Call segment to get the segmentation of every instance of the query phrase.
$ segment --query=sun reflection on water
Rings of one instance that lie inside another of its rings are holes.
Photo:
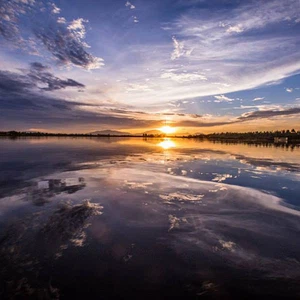
[[[164,149],[166,150],[172,148],[176,147],[176,146],[175,142],[168,138],[169,139],[166,139],[163,141],[159,143],[158,142],[158,146],[159,146]]]

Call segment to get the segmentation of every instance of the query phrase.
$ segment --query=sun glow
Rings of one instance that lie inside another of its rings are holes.
[[[165,139],[165,140],[159,143],[158,146],[159,146],[166,150],[172,148],[176,147],[176,145],[173,141],[169,139]]]
[[[171,134],[176,132],[176,128],[168,126],[164,126],[158,129],[160,130],[160,131],[166,134]]]

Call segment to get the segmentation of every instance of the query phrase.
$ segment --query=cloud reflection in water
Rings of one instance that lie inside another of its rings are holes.
[[[41,139],[37,145],[27,141],[13,141],[2,157],[15,159],[14,152],[24,157],[24,162],[36,161],[33,165],[28,164],[20,186],[15,186],[1,178],[4,189],[0,202],[1,227],[0,232],[1,266],[0,277],[5,279],[1,292],[12,282],[9,295],[15,295],[20,292],[45,293],[49,299],[57,299],[59,294],[73,297],[86,295],[86,291],[92,289],[112,293],[110,287],[113,282],[118,297],[126,293],[132,297],[147,293],[151,288],[157,299],[162,298],[161,290],[164,294],[194,299],[196,295],[205,295],[211,298],[224,298],[240,299],[240,292],[256,297],[262,293],[261,284],[266,294],[278,297],[292,297],[300,293],[298,282],[300,259],[298,237],[300,233],[300,213],[296,199],[298,194],[296,182],[299,177],[297,148],[292,155],[275,148],[259,149],[249,147],[203,143],[186,140],[125,140],[119,139],[82,141]],[[2,169],[13,178],[19,179],[20,172],[9,169],[3,161]],[[42,148],[47,158],[44,162],[36,149]],[[174,147],[165,148],[159,144],[174,142]],[[74,283],[78,286],[76,291],[67,287]],[[55,165],[61,157],[66,160]],[[252,178],[253,174],[259,175],[260,179]],[[88,198],[92,204],[82,203]],[[277,168],[280,162],[282,169]],[[47,168],[51,164],[54,168]]]

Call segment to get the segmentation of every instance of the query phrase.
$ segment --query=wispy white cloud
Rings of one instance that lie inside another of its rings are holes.
[[[125,4],[125,6],[130,8],[131,9],[135,9],[136,8],[131,2],[127,1]]]
[[[266,105],[262,104],[263,105],[241,105],[237,107],[233,107],[233,109],[256,109],[260,111],[273,110],[284,109],[284,106],[275,104]]]
[[[182,42],[178,41],[175,37],[172,37],[174,49],[171,55],[171,60],[174,60],[183,56],[190,56],[193,50],[194,49],[188,49],[190,50],[185,49],[184,42]]]
[[[66,23],[66,19],[63,17],[58,17],[57,22],[58,23],[65,24]]]
[[[293,92],[293,88],[286,88],[286,92],[292,93]]]
[[[52,13],[57,14],[59,14],[61,10],[59,7],[58,7],[53,3],[51,3],[52,7]]]
[[[71,22],[70,23],[67,28],[75,33],[81,39],[85,38],[86,32],[85,26],[84,23],[88,23],[88,20],[84,20],[83,18],[79,18],[77,19],[76,19]]]
[[[261,101],[265,99],[265,97],[257,97],[252,100],[253,101]]]
[[[236,25],[234,26],[229,26],[226,30],[227,33],[234,33],[232,32],[236,33],[240,33],[244,31],[242,27],[240,25]]]
[[[138,92],[151,91],[151,89],[148,85],[144,84],[128,84],[130,85],[126,88],[126,92],[133,92],[131,91]]]
[[[217,95],[213,97],[218,100],[215,100],[215,102],[231,102],[235,100],[235,99],[227,97],[228,96],[222,95]]]
[[[161,75],[160,77],[164,79],[169,79],[177,82],[181,82],[200,81],[206,81],[207,79],[205,75],[194,73],[180,73],[166,72],[162,74]]]
[[[141,58],[138,65],[130,65],[130,71],[117,70],[121,77],[126,76],[130,82],[143,83],[145,78],[151,78],[151,91],[145,91],[143,95],[133,90],[124,97],[121,84],[116,89],[111,91],[110,97],[115,98],[119,101],[141,106],[148,102],[153,104],[192,98],[227,94],[233,92],[255,88],[265,85],[280,83],[283,79],[300,70],[300,53],[297,45],[300,41],[300,35],[289,34],[285,28],[296,26],[294,20],[300,12],[296,7],[295,0],[287,3],[277,0],[263,2],[242,2],[235,8],[229,9],[224,13],[211,13],[206,10],[193,9],[192,13],[187,12],[183,13],[176,19],[163,25],[163,27],[172,37],[171,43],[162,43],[132,46],[120,55],[120,62],[125,61],[134,56]],[[275,25],[281,25],[282,31],[269,31]],[[230,102],[224,98],[214,99],[218,102]],[[286,16],[291,16],[292,24],[285,20]],[[254,29],[256,34],[251,34]],[[261,101],[257,99],[253,101]]]

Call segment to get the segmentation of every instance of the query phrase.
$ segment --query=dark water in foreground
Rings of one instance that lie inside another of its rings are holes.
[[[225,144],[179,139],[174,140],[99,138],[90,139],[80,138],[27,138],[14,140],[0,139],[0,299],[215,299],[300,299],[300,148]]]

